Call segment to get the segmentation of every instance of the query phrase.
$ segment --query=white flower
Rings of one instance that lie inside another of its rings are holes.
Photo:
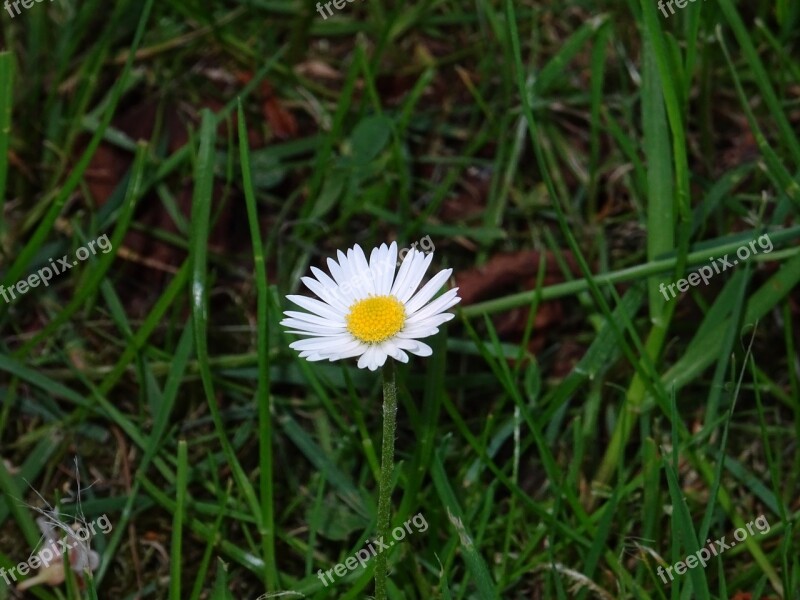
[[[452,269],[442,270],[417,292],[417,290],[434,256],[413,249],[407,254],[395,276],[397,257],[397,245],[394,241],[390,246],[383,245],[372,250],[368,264],[364,253],[358,244],[344,253],[337,250],[338,262],[328,257],[329,276],[318,268],[310,267],[316,278],[303,277],[302,281],[320,300],[294,294],[286,297],[294,303],[310,312],[287,311],[281,325],[291,328],[289,332],[309,337],[289,344],[291,348],[300,351],[300,357],[313,361],[359,357],[358,367],[373,370],[383,366],[388,356],[404,363],[409,361],[408,352],[423,357],[432,355],[432,349],[419,339],[436,334],[440,325],[452,319],[454,314],[442,312],[458,303],[457,288],[448,291],[434,301],[430,301],[452,273]]]

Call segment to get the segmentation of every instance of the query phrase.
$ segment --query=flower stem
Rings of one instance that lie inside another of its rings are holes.
[[[383,374],[383,432],[381,468],[379,486],[378,515],[378,535],[381,541],[388,540],[390,534],[392,477],[394,466],[394,448],[396,425],[397,401],[397,395],[395,375],[395,366],[393,360],[388,360],[382,370]],[[375,600],[386,600],[387,596],[388,564],[388,556],[382,552],[376,555],[375,580]]]

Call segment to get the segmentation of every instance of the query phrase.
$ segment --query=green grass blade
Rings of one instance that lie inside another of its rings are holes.
[[[208,241],[210,227],[211,203],[214,190],[213,181],[215,144],[217,126],[215,116],[208,110],[203,110],[199,137],[200,143],[196,166],[192,213],[192,221],[190,257],[192,266],[191,299],[196,351],[204,391],[215,428],[216,433],[235,480],[251,509],[259,524],[262,516],[255,492],[234,452],[226,433],[219,407],[209,363],[207,331],[208,319],[207,259]]]
[[[478,551],[464,521],[465,521],[464,513],[460,507],[437,452],[434,456],[431,473],[435,487],[441,502],[447,512],[448,518],[458,537],[463,557],[469,571],[475,582],[480,598],[487,600],[494,600],[499,598],[494,582],[483,558]]]
[[[262,516],[262,544],[264,561],[267,566],[264,582],[268,591],[277,591],[280,585],[276,563],[275,544],[275,524],[273,491],[274,487],[273,462],[273,435],[272,404],[270,386],[268,351],[269,343],[268,293],[266,267],[257,206],[251,175],[247,129],[244,113],[240,102],[238,114],[240,160],[247,212],[254,257],[254,265],[257,296],[257,324],[258,382],[255,400],[258,408],[259,422],[259,448],[261,512]]]
[[[8,165],[7,157],[8,153],[13,102],[14,68],[14,56],[11,52],[4,51],[0,53],[0,233],[5,231],[5,206]]]
[[[185,439],[178,442],[178,453],[176,487],[176,508],[173,517],[171,536],[170,565],[170,577],[169,600],[181,600],[181,593],[182,569],[184,563],[182,549],[183,524],[187,507],[187,501],[189,480],[188,475],[188,447]]]

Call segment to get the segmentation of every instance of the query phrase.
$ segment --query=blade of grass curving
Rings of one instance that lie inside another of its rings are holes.
[[[641,0],[643,36],[651,44],[659,78],[659,83],[672,137],[672,151],[675,173],[675,198],[677,218],[677,242],[678,250],[676,268],[676,273],[683,272],[690,239],[691,215],[690,203],[689,174],[686,139],[683,120],[684,108],[681,98],[688,98],[688,83],[684,82],[684,89],[680,90],[674,83],[673,75],[681,65],[670,60],[665,33],[661,25],[655,4],[647,0]],[[686,78],[692,75],[687,73]]]
[[[602,516],[594,535],[592,546],[588,554],[583,559],[583,566],[581,571],[587,578],[591,579],[594,575],[597,564],[602,554],[608,550],[608,539],[618,504],[620,492],[623,487],[619,486],[614,489],[610,500],[600,511]]]
[[[611,22],[606,22],[599,29],[597,33],[591,56],[591,97],[590,120],[590,155],[589,164],[588,203],[590,214],[597,214],[597,194],[598,188],[597,183],[600,172],[600,131],[603,120],[601,116],[601,110],[604,104],[603,86],[605,79],[605,70],[607,59],[607,51],[608,41],[613,31]]]
[[[660,483],[660,462],[658,458],[658,449],[656,443],[651,436],[643,440],[643,455],[642,459],[643,477],[642,492],[643,496],[642,509],[642,539],[655,541],[662,512],[662,491]],[[644,580],[644,570],[640,569],[637,574],[637,578],[640,583]]]
[[[431,468],[431,474],[436,491],[443,506],[447,512],[448,519],[455,530],[460,541],[460,545],[465,563],[475,582],[480,598],[487,600],[494,600],[499,598],[494,582],[483,558],[478,551],[464,521],[464,516],[448,479],[440,458],[440,452],[435,452]]]
[[[563,82],[563,76],[567,63],[580,53],[586,44],[597,35],[598,30],[608,22],[608,14],[599,14],[587,21],[559,45],[559,49],[540,70],[534,83],[534,91],[540,96],[549,93],[555,82]]]
[[[89,596],[89,600],[98,600],[98,597],[96,585],[94,577],[91,571],[87,571],[86,576],[87,584],[87,592]]]
[[[675,214],[673,200],[673,180],[669,141],[662,88],[653,52],[652,44],[645,36],[643,50],[642,118],[644,139],[643,148],[648,166],[647,173],[648,196],[647,211],[647,256],[649,261],[653,261],[674,249],[674,232]],[[653,323],[659,323],[663,328],[666,324],[662,322],[666,300],[658,289],[659,280],[652,276],[648,281],[648,291],[650,318]]]
[[[686,56],[683,65],[683,71],[688,81],[693,78],[697,52],[699,46],[698,41],[698,37],[700,29],[701,15],[701,5],[691,7],[685,12],[686,16],[684,23],[685,40]],[[685,89],[690,89],[689,84]],[[688,102],[688,98],[683,99]]]
[[[178,445],[177,474],[176,481],[176,508],[173,514],[171,537],[170,562],[170,577],[169,600],[181,600],[181,591],[182,569],[184,563],[182,553],[183,524],[187,505],[187,497],[189,481],[188,474],[188,448],[186,440],[179,440]]]
[[[699,550],[698,539],[685,498],[672,465],[666,457],[662,457],[662,463],[668,482],[668,488],[672,503],[672,532],[673,540],[682,539],[686,556],[694,554]],[[710,600],[710,594],[704,569],[693,568],[689,574],[693,588],[692,598],[699,600]],[[684,555],[677,555],[673,552],[673,559],[677,562]],[[681,547],[674,544],[673,549],[677,549]]]
[[[189,600],[199,600],[200,596],[203,591],[203,584],[207,576],[213,552],[216,545],[215,540],[221,538],[221,525],[225,514],[225,510],[219,510],[219,513],[214,523],[213,529],[211,530],[212,536],[211,541],[208,542],[199,566],[197,574],[191,595]],[[220,506],[226,506],[231,490],[230,482],[221,501]]]
[[[705,514],[700,527],[699,535],[701,540],[707,536],[715,513],[717,493],[722,482],[722,475],[725,464],[728,435],[731,421],[732,421],[742,382],[747,365],[747,360],[751,352],[756,332],[755,326],[747,350],[747,354],[742,364],[741,370],[732,395],[731,406],[727,413],[717,454],[717,461],[714,478],[712,482]],[[728,352],[721,354],[727,364],[731,348],[727,348]],[[722,388],[722,380],[717,381],[716,376],[712,386]],[[738,333],[738,320],[733,320],[737,327],[731,327],[729,331]],[[741,311],[742,306],[741,301],[736,307],[735,311]],[[735,373],[731,372],[731,378],[735,378]]]
[[[220,559],[218,559],[217,564],[216,580],[210,597],[214,600],[234,600],[229,589],[228,576],[228,566]]]
[[[744,270],[737,272],[733,279],[737,282],[731,285],[732,289],[736,290],[734,301],[730,313],[730,321],[733,326],[727,329],[724,339],[720,341],[721,349],[710,387],[706,408],[703,429],[695,435],[698,441],[712,435],[715,428],[722,391],[724,387],[723,383],[726,376],[730,359],[735,343],[739,336],[739,327],[746,300],[751,264],[747,263]]]
[[[27,367],[20,362],[6,355],[0,354],[0,371],[6,372],[27,382],[56,398],[63,398],[77,405],[86,407],[90,406],[90,402],[85,399],[84,396],[76,392],[70,388],[44,375],[40,370]]]
[[[268,292],[264,247],[261,237],[257,205],[251,174],[248,138],[244,112],[240,100],[238,111],[239,142],[242,179],[254,257],[254,265],[257,299],[257,331],[258,381],[256,395],[256,402],[258,410],[259,436],[260,494],[261,500],[262,528],[261,532],[263,556],[266,567],[264,582],[268,591],[278,590],[280,585],[275,552],[275,524],[273,491],[274,487],[273,454],[273,437],[274,423],[272,419],[272,399],[270,391],[269,365]]]
[[[775,37],[767,27],[767,25],[761,18],[756,18],[755,23],[756,27],[761,35],[762,35],[772,48],[772,52],[781,59],[780,69],[788,72],[795,81],[800,81],[800,66],[782,46],[781,42]]]
[[[199,138],[199,146],[195,174],[195,187],[192,206],[192,225],[190,243],[190,259],[192,267],[191,300],[195,340],[195,347],[201,379],[216,433],[237,485],[240,489],[260,527],[262,516],[255,492],[228,439],[218,404],[209,362],[207,330],[208,314],[207,257],[213,187],[216,131],[217,125],[215,116],[209,109],[203,109]]]

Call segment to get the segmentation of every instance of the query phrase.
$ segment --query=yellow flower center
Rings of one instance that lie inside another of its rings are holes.
[[[404,305],[394,297],[389,295],[382,296],[371,296],[355,303],[350,307],[350,311],[346,318],[346,325],[349,332],[360,341],[368,343],[377,343],[382,342],[390,338],[402,329],[406,318]]]

